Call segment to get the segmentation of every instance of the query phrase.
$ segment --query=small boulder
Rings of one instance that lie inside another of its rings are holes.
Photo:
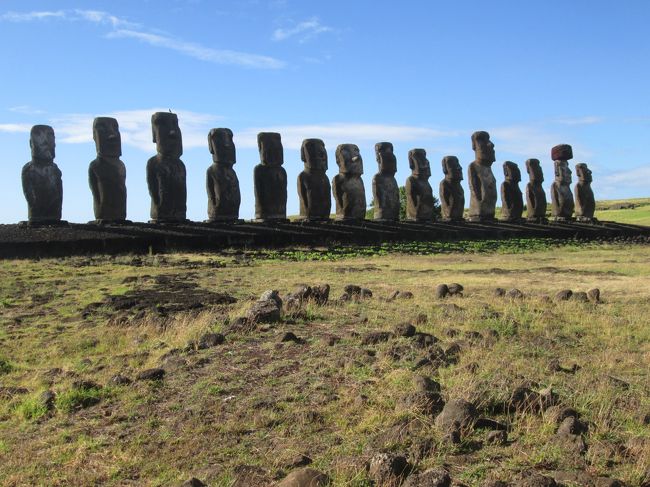
[[[503,430],[493,430],[489,431],[486,437],[486,443],[494,445],[502,445],[506,444],[507,440],[507,432]]]
[[[404,412],[413,413],[421,415],[434,416],[441,412],[444,406],[444,401],[442,397],[438,392],[426,391],[417,391],[400,397],[396,403],[395,411],[399,413]]]
[[[54,410],[54,407],[56,396],[54,392],[50,390],[46,390],[40,394],[38,401],[40,405],[41,405],[48,411]]]
[[[587,296],[590,301],[594,303],[599,303],[600,301],[600,291],[598,288],[594,288],[587,291]]]
[[[451,296],[457,295],[462,296],[462,295],[464,288],[461,284],[455,283],[453,283],[448,285],[448,294]]]
[[[424,392],[434,392],[438,393],[441,391],[441,387],[439,383],[428,377],[419,375],[416,375],[413,380],[414,385],[417,391]]]
[[[121,374],[117,374],[111,378],[109,382],[114,385],[122,386],[131,384],[132,380],[128,377]]]
[[[207,487],[207,485],[198,479],[194,477],[182,483],[181,487]]]
[[[566,301],[570,299],[573,294],[574,293],[570,290],[566,289],[567,290],[562,290],[556,293],[555,297],[553,298],[557,301]]]
[[[504,297],[506,294],[506,290],[503,288],[497,287],[494,291],[494,296],[497,297]]]
[[[351,296],[356,295],[360,295],[362,290],[361,286],[350,284],[349,284],[344,287],[344,291],[346,295],[347,294]]]
[[[428,348],[436,344],[439,340],[438,338],[431,334],[423,332],[415,332],[412,337],[414,341],[417,348]]]
[[[516,288],[512,288],[514,289],[511,289],[505,293],[505,296],[510,299],[520,299],[524,298],[524,293],[520,290]]]
[[[416,327],[411,324],[407,322],[397,324],[394,328],[394,334],[397,336],[406,337],[410,337],[414,336],[416,332]]]
[[[311,298],[316,304],[321,306],[326,304],[328,302],[330,290],[330,284],[322,284],[320,285],[312,286],[312,291]]]
[[[293,471],[277,484],[277,487],[324,487],[330,485],[330,478],[325,474],[312,468],[306,467]]]
[[[451,479],[448,472],[441,468],[432,468],[420,473],[411,475],[401,487],[450,487],[451,483]]]
[[[435,423],[438,428],[443,431],[448,431],[454,428],[456,422],[461,429],[466,429],[472,426],[477,416],[477,412],[473,404],[463,399],[455,399],[446,403],[441,413],[435,418]]]
[[[303,340],[298,337],[292,332],[288,331],[289,332],[284,333],[280,340],[280,342],[293,342],[299,344],[303,343]]]
[[[258,301],[264,301],[271,300],[275,302],[278,308],[282,308],[283,302],[277,290],[268,290],[264,292],[263,292],[260,297]]]
[[[446,297],[449,293],[449,289],[447,285],[445,284],[440,284],[436,287],[435,292],[435,296],[437,299],[441,299]]]
[[[251,323],[276,323],[280,321],[281,317],[281,305],[278,305],[276,300],[270,299],[256,301],[247,312],[247,320]]]
[[[373,332],[366,333],[362,338],[361,343],[363,345],[372,345],[387,341],[393,336],[392,333],[383,331],[377,331]]]
[[[362,288],[359,296],[360,296],[361,299],[365,299],[372,298],[373,294],[371,290],[366,288]]]
[[[142,381],[155,381],[162,380],[165,374],[165,370],[161,368],[152,368],[144,370],[137,374],[136,379]]]
[[[196,348],[199,350],[202,350],[214,347],[223,343],[225,339],[224,335],[217,333],[207,333],[200,337],[196,344]]]
[[[376,485],[392,485],[398,483],[400,478],[406,477],[410,470],[410,466],[406,458],[402,455],[398,455],[390,453],[379,453],[372,457],[369,463],[368,471],[369,475]]]
[[[589,299],[587,293],[582,291],[577,291],[572,294],[571,299],[575,301],[582,302],[589,302]]]

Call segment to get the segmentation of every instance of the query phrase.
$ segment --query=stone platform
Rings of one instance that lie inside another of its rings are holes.
[[[387,242],[408,241],[447,241],[480,239],[539,238],[601,240],[636,237],[650,237],[650,227],[609,222],[587,223],[552,223],[544,224],[495,222],[491,223],[450,223],[438,222],[427,224],[409,222],[379,223],[368,220],[356,223],[338,222],[305,223],[293,222],[272,224],[245,222],[230,224],[214,224],[190,222],[176,225],[160,225],[144,223],[132,223],[124,225],[71,224],[60,226],[28,227],[15,224],[0,226],[0,258],[22,258],[53,257],[88,254],[155,253],[178,251],[214,251],[226,248],[273,248],[294,246],[313,247],[339,245],[374,245]]]

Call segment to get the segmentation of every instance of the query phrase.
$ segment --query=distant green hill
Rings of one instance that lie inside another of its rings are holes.
[[[616,200],[607,200],[597,201],[595,217],[601,220],[650,226],[650,198],[634,198],[636,199]]]

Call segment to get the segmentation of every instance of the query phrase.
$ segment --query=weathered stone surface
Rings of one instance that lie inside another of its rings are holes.
[[[503,430],[493,430],[489,431],[486,437],[486,443],[494,445],[504,445],[507,441],[507,432]]]
[[[430,165],[424,149],[413,149],[408,152],[409,164],[411,175],[407,179],[405,184],[406,200],[407,204],[406,213],[407,220],[422,222],[431,222],[434,218],[434,202],[432,189],[428,180],[431,175]]]
[[[512,288],[514,289],[510,289],[505,295],[507,297],[513,299],[520,299],[524,297],[524,293],[520,290],[516,288]]]
[[[264,299],[255,302],[247,312],[246,317],[250,323],[276,323],[280,321],[281,317],[281,307],[278,306],[276,301],[272,299]]]
[[[405,323],[400,323],[396,325],[394,329],[394,333],[396,336],[407,337],[412,337],[416,332],[416,327],[411,324],[407,322],[403,322]]]
[[[387,341],[394,336],[391,332],[377,331],[374,332],[369,332],[365,334],[362,338],[361,343],[363,345],[371,345],[376,344]]]
[[[435,392],[440,393],[441,387],[439,383],[430,378],[425,376],[416,375],[413,380],[414,385],[417,391],[426,392]]]
[[[400,397],[396,403],[396,412],[407,412],[424,415],[433,416],[441,412],[445,404],[443,399],[439,392],[429,391],[416,391]]]
[[[156,143],[157,155],[149,159],[147,163],[147,181],[151,202],[150,221],[158,223],[176,223],[186,221],[186,201],[187,197],[186,180],[186,168],[180,157],[183,153],[182,138],[176,113],[157,112],[152,115],[152,124],[153,142]]]
[[[394,176],[397,170],[397,163],[396,158],[393,152],[393,145],[389,142],[380,142],[375,145],[375,149],[376,157],[379,168],[379,172],[373,177],[372,186],[374,205],[374,220],[379,221],[395,221],[399,220],[400,212],[400,201],[398,184]]]
[[[436,298],[441,299],[445,297],[449,294],[449,288],[447,284],[440,284],[436,286],[435,293],[434,293]]]
[[[445,156],[442,160],[442,169],[445,176],[440,183],[439,191],[442,217],[443,221],[463,221],[463,216],[465,203],[464,192],[460,182],[463,180],[462,169],[456,156]]]
[[[324,487],[330,484],[330,478],[325,474],[312,468],[306,467],[292,472],[280,482],[278,483],[278,487]]]
[[[323,285],[312,286],[312,298],[315,303],[319,305],[324,305],[328,302],[330,290],[330,284],[321,284]]]
[[[542,475],[537,472],[533,470],[529,470],[523,472],[517,476],[513,483],[513,487],[558,487],[554,479],[550,477]]]
[[[256,220],[266,222],[286,221],[287,183],[287,176],[286,171],[282,166],[284,161],[283,156],[283,148],[280,133],[262,132],[257,135],[257,140],[261,163],[254,167],[255,215]]]
[[[200,480],[194,477],[193,477],[181,484],[181,487],[207,487],[207,485]]]
[[[55,154],[55,136],[52,127],[45,125],[36,125],[31,128],[30,137],[30,146],[33,159],[22,167],[22,182],[23,192],[28,204],[28,219],[30,223],[42,224],[60,222],[61,218],[63,193],[61,172],[54,162]]]
[[[570,290],[566,289],[567,290],[561,290],[557,292],[554,298],[557,301],[566,301],[570,299],[573,294],[574,293]]]
[[[336,150],[336,161],[339,168],[339,173],[332,179],[332,190],[336,205],[336,219],[346,221],[355,221],[365,219],[366,207],[365,187],[361,176],[363,173],[363,161],[359,152],[358,146],[354,144],[340,144]]]
[[[206,187],[208,198],[208,222],[233,221],[238,221],[241,199],[239,181],[233,167],[236,162],[236,149],[233,139],[233,132],[228,128],[212,128],[208,135],[208,145],[213,162],[206,172]]]
[[[463,290],[464,292],[464,288],[461,284],[457,283],[452,283],[448,285],[448,294],[453,296],[456,295],[462,296]]]
[[[546,194],[543,188],[542,184],[544,180],[542,168],[538,159],[528,159],[526,162],[526,167],[529,177],[529,182],[526,187],[527,215],[527,220],[531,222],[543,223],[547,221],[546,216],[546,211],[547,205]]]
[[[447,431],[453,428],[456,422],[462,430],[471,427],[477,415],[476,409],[473,404],[462,399],[454,399],[446,403],[441,413],[436,418],[435,423],[438,428],[443,431]]]
[[[433,468],[420,473],[414,474],[408,477],[402,487],[450,487],[451,483],[451,479],[448,472],[441,468]]]
[[[502,203],[501,220],[511,222],[517,222],[522,219],[523,209],[523,198],[522,193],[519,187],[519,183],[521,180],[521,174],[517,164],[507,160],[503,165],[505,180],[501,186],[501,197]]]
[[[398,455],[390,453],[380,453],[372,457],[369,463],[368,472],[369,476],[373,479],[376,485],[391,485],[397,482],[399,478],[406,476],[409,472],[411,468],[406,458],[402,455]]]
[[[554,162],[555,178],[551,187],[552,215],[554,221],[563,222],[571,220],[574,212],[574,201],[570,186],[571,180],[571,171],[568,166],[568,161],[573,157],[571,145],[563,144],[553,147],[552,151],[552,155]]]
[[[127,200],[126,179],[126,169],[124,164],[120,159],[121,153],[121,138],[117,120],[109,117],[96,117],[93,123],[93,138],[96,144],[97,158],[90,163],[88,175],[90,188],[93,196],[93,205],[95,218],[98,223],[123,222],[126,218],[126,204]]]
[[[590,301],[595,303],[599,303],[600,301],[600,291],[598,288],[594,288],[587,291],[587,296]]]
[[[496,180],[491,167],[495,160],[494,144],[490,141],[489,134],[484,131],[476,131],[472,136],[472,148],[475,152],[475,160],[468,166],[468,181],[471,195],[470,199],[469,220],[478,222],[487,221],[494,221],[495,210],[497,198]]]
[[[202,335],[197,342],[196,347],[198,350],[202,350],[214,347],[221,344],[225,342],[225,337],[220,333],[207,333]]]
[[[299,174],[297,182],[300,205],[300,219],[310,221],[329,221],[331,209],[331,186],[326,173],[328,166],[328,158],[324,143],[321,139],[306,139],[302,141],[301,152],[301,159],[304,164],[304,170]]]
[[[146,380],[154,381],[155,380],[162,380],[165,374],[165,370],[161,368],[152,368],[144,370],[137,374],[136,379],[141,381]]]
[[[259,300],[262,301],[269,300],[273,300],[276,304],[278,308],[282,308],[283,302],[277,290],[265,290],[260,296]]]
[[[576,173],[578,180],[574,188],[575,200],[575,211],[577,221],[586,222],[592,222],[594,219],[595,205],[595,199],[593,191],[591,187],[592,179],[592,171],[588,168],[587,164],[582,163],[575,165]]]

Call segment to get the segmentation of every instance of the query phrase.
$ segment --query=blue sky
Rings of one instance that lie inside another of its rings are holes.
[[[29,127],[42,123],[53,125],[57,139],[57,162],[63,173],[64,195],[63,218],[77,223],[93,219],[91,194],[87,182],[87,166],[95,156],[91,120],[96,116],[116,116],[122,130],[123,160],[127,166],[128,218],[146,222],[150,206],[145,177],[146,160],[156,152],[149,130],[151,112],[170,109],[178,114],[184,141],[188,191],[188,218],[199,221],[206,218],[205,171],[211,162],[206,136],[211,127],[230,127],[234,132],[242,197],[241,217],[252,218],[254,211],[252,169],[259,161],[254,135],[261,130],[282,133],[289,184],[288,213],[297,214],[296,176],[302,169],[299,148],[302,138],[316,137],[324,139],[330,160],[329,177],[336,173],[334,150],[339,143],[358,143],[364,160],[366,190],[370,201],[371,179],[376,170],[374,142],[393,141],[398,161],[397,181],[402,185],[409,174],[407,153],[410,148],[425,147],[432,165],[431,183],[435,192],[442,175],[439,162],[445,154],[457,155],[464,169],[474,159],[469,135],[476,130],[488,130],[496,147],[495,176],[502,182],[502,163],[507,159],[519,163],[527,183],[523,161],[534,156],[543,162],[547,189],[552,181],[551,146],[564,142],[574,146],[574,163],[585,162],[592,168],[597,199],[650,196],[650,39],[647,34],[649,1],[548,0],[543,2],[497,1],[349,1],[246,0],[227,2],[202,0],[112,1],[0,1],[0,58],[3,68],[0,95],[0,151],[5,175],[0,179],[0,223],[10,223],[25,219],[27,211],[20,183],[20,168],[30,159]]]

